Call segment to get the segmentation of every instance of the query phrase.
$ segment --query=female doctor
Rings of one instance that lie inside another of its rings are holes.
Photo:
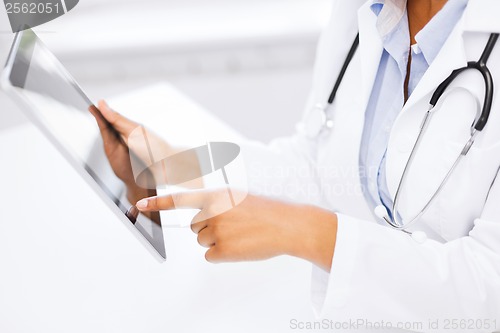
[[[312,298],[317,313],[322,317],[337,321],[362,319],[379,322],[422,322],[419,330],[489,332],[500,330],[500,181],[496,181],[500,160],[500,100],[489,79],[500,80],[500,46],[494,47],[494,33],[500,33],[500,1],[494,0],[335,0],[330,22],[320,41],[310,104],[295,136],[276,140],[269,145],[248,142],[241,146],[249,174],[249,195],[235,208],[207,219],[200,218],[204,213],[217,212],[221,192],[192,191],[158,198],[139,188],[118,163],[127,153],[116,148],[111,136],[105,136],[107,151],[115,171],[127,183],[129,199],[144,213],[185,207],[201,209],[191,229],[197,234],[199,243],[207,248],[206,259],[211,262],[229,262],[265,259],[286,254],[313,262]],[[107,120],[126,138],[136,125],[101,102],[99,108]],[[452,71],[467,66],[471,66],[446,81]],[[431,326],[433,320],[439,320],[439,326]]]

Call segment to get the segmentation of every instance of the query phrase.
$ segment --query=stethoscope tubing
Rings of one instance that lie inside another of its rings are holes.
[[[480,72],[485,83],[485,96],[482,111],[474,126],[477,131],[482,131],[488,121],[492,105],[494,89],[494,85],[492,76],[487,66],[487,62],[491,54],[498,39],[499,35],[498,33],[492,33],[489,38],[484,50],[478,61],[474,61],[468,62],[467,66],[455,70],[437,87],[432,96],[429,103],[433,108],[451,83],[463,72],[470,69],[474,69]]]
[[[405,230],[419,220],[425,213],[440,193],[457,167],[473,145],[477,134],[483,130],[488,121],[494,94],[494,87],[492,75],[487,66],[487,62],[498,39],[498,34],[492,33],[489,38],[486,46],[479,60],[470,62],[464,67],[455,70],[441,83],[433,94],[430,101],[430,107],[425,116],[421,128],[404,169],[393,201],[392,210],[392,218],[386,219],[386,222],[394,228],[400,230]],[[479,71],[484,79],[485,87],[485,96],[482,110],[479,117],[472,126],[470,138],[441,182],[438,188],[417,215],[411,218],[405,223],[401,220],[398,212],[401,191],[406,181],[409,170],[410,169],[423,136],[433,115],[434,108],[449,86],[460,74],[469,69],[473,69]]]
[[[355,38],[351,47],[347,55],[340,72],[335,83],[331,93],[328,99],[328,104],[332,104],[335,99],[338,90],[344,77],[348,67],[352,60],[356,52],[359,45],[359,33],[358,33]]]
[[[389,225],[395,229],[409,233],[406,229],[408,228],[420,219],[439,195],[453,173],[462,160],[467,154],[474,143],[477,134],[483,130],[488,121],[492,106],[494,94],[494,84],[492,75],[487,66],[488,61],[499,37],[499,33],[491,33],[487,43],[478,61],[467,62],[467,66],[452,71],[450,75],[436,88],[429,102],[430,106],[424,117],[420,130],[402,174],[393,202],[391,216],[386,215],[384,219]],[[485,86],[485,91],[483,105],[481,112],[471,127],[471,136],[452,166],[441,182],[438,188],[417,215],[413,217],[406,223],[399,218],[398,211],[401,192],[406,182],[408,173],[414,160],[422,139],[426,131],[433,114],[435,107],[451,83],[463,72],[472,69],[479,71],[483,78]],[[359,33],[358,33],[347,55],[343,65],[328,99],[328,104],[331,105],[335,99],[337,93],[347,69],[355,54],[359,44]],[[326,107],[324,110],[326,120]]]

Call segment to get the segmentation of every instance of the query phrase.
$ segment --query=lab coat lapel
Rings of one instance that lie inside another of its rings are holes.
[[[468,31],[485,32],[500,31],[500,21],[491,19],[486,23],[480,13],[486,9],[492,10],[495,6],[500,9],[499,5],[484,5],[491,0],[470,0],[469,5],[464,13],[464,17],[459,22],[444,45],[436,58],[423,77],[394,123],[387,151],[387,184],[392,197],[394,196],[413,145],[418,134],[420,125],[432,94],[439,84],[455,69],[466,66],[467,60],[465,45],[470,52],[471,43],[477,39],[477,35],[469,36]],[[410,194],[402,195],[401,206],[401,214],[411,216],[419,210],[429,199],[442,180],[442,177],[432,173],[433,168],[429,166],[425,176],[420,171],[426,169],[426,164],[432,163],[437,168],[442,168],[443,170],[436,169],[437,174],[448,169],[456,156],[452,154],[448,155],[444,137],[439,137],[440,133],[432,130],[425,135],[429,142],[423,142],[418,154],[416,164],[411,168],[416,172],[406,189],[411,189]],[[456,110],[464,105],[449,99],[442,107],[441,115],[447,114],[447,110]],[[460,124],[464,120],[457,113],[453,121]],[[432,212],[440,205],[434,205],[429,211],[430,216],[439,212]],[[439,232],[440,224],[434,224],[435,229]],[[428,143],[434,141],[434,145]],[[434,126],[437,120],[433,122]]]
[[[426,97],[435,90],[438,85],[449,76],[451,72],[455,69],[463,67],[467,65],[467,60],[466,60],[463,36],[463,18],[457,25],[450,35],[443,47],[426,72],[403,108],[402,112],[412,109],[422,98]]]
[[[359,151],[363,134],[365,114],[378,69],[383,50],[382,42],[376,28],[376,15],[370,10],[370,2],[366,2],[358,11],[358,25],[360,41],[356,58],[352,60],[354,64],[358,63],[359,74],[355,78],[361,81],[352,81],[351,76],[346,76],[344,84],[353,88],[347,101],[340,93],[334,105],[338,108],[335,118],[336,124],[342,124],[341,128],[334,128],[335,135],[331,138],[332,144],[324,156],[331,156],[335,152],[336,161],[332,163],[341,171],[341,177],[330,181],[337,185],[342,184],[346,188],[361,189],[359,173],[345,172],[349,170],[359,170]],[[354,195],[347,195],[337,196],[328,204],[332,207],[339,207],[341,212],[362,218],[371,218],[371,210],[368,206],[362,192],[353,190]]]
[[[361,57],[362,83],[362,96],[360,96],[365,110],[369,101],[371,93],[378,69],[383,50],[383,44],[376,28],[376,17],[367,4],[359,10],[358,15],[360,40],[359,49]]]
[[[403,109],[403,112],[410,109],[424,97],[434,90],[454,69],[466,66],[467,62],[464,39],[464,31],[487,32],[500,32],[500,21],[497,14],[500,10],[500,1],[496,0],[470,0],[462,18],[458,23],[436,58],[427,71],[416,88]]]
[[[387,167],[387,177],[388,187],[392,197],[394,197],[404,167],[409,157],[410,151],[409,147],[415,142],[419,126],[427,109],[431,94],[436,88],[454,69],[462,67],[467,64],[465,53],[462,27],[463,21],[461,20],[451,34],[434,61],[424,75],[395,121],[393,127],[388,145],[386,169]]]
[[[393,199],[410,155],[411,149],[416,140],[423,117],[428,108],[430,97],[440,83],[447,78],[453,70],[467,65],[463,36],[463,18],[457,24],[439,53],[422,78],[395,121],[391,134],[386,155],[387,181],[388,189]],[[411,173],[406,177],[412,177],[401,194],[400,210],[399,212],[404,219],[413,216],[423,207],[441,181],[441,172],[432,172],[433,168],[438,168],[442,165],[448,165],[448,162],[440,162],[431,167],[427,161],[432,160],[440,161],[448,158],[441,150],[443,146],[437,137],[433,137],[434,134],[429,131],[426,134],[426,139],[433,139],[437,145],[435,150],[430,146],[422,144],[417,157],[421,161],[425,161],[424,166],[420,163],[414,163]],[[426,215],[429,219],[433,219],[437,205],[433,205]],[[422,170],[426,170],[425,180],[413,185],[413,180],[422,176]],[[439,223],[433,223],[434,231],[439,232],[441,227]],[[452,107],[449,102],[446,107]],[[416,173],[416,167],[420,169]]]
[[[337,171],[332,173],[327,182],[338,188],[343,188],[342,195],[328,195],[326,201],[327,206],[345,214],[367,219],[372,218],[372,212],[366,203],[361,188],[359,173],[359,152],[364,125],[364,116],[374,82],[383,49],[381,41],[376,29],[376,17],[370,9],[369,3],[365,3],[357,12],[358,18],[357,28],[360,36],[360,43],[356,54],[339,89],[339,93],[333,105],[334,109],[334,127],[329,140],[330,144],[320,149],[319,158],[324,160]],[[343,63],[345,55],[337,57],[337,62]],[[331,62],[331,59],[324,59],[325,63]]]

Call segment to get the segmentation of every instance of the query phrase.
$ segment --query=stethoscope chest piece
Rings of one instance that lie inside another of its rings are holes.
[[[327,129],[331,129],[333,126],[333,121],[328,118],[326,112],[326,108],[323,104],[319,103],[314,105],[307,117],[307,119],[303,126],[304,126],[304,130],[306,134],[309,138],[316,138],[323,130]]]

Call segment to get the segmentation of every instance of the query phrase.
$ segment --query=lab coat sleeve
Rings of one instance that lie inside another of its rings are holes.
[[[240,143],[242,155],[247,173],[248,189],[252,194],[278,198],[298,202],[307,202],[316,204],[320,204],[319,188],[316,176],[314,172],[314,143],[301,134],[296,134],[295,136],[277,139],[273,140],[270,144],[266,144],[254,141],[247,141]]]
[[[294,136],[274,140],[269,145],[247,140],[241,144],[241,149],[248,175],[248,184],[250,192],[258,194],[323,206],[325,205],[320,196],[320,185],[314,166],[319,138],[310,139],[299,130]],[[322,66],[316,66],[314,71],[312,88],[303,113],[302,121],[306,122],[312,107],[319,102],[326,102],[330,93],[330,86],[325,89],[325,74],[328,80],[333,80],[332,74],[340,71],[342,63],[329,61],[337,56],[345,57],[351,45],[343,43],[345,36],[352,34],[353,38],[357,29],[357,12],[359,8],[367,0],[353,0],[345,1],[335,0],[332,4],[331,18],[328,26],[321,35],[316,54],[316,63],[329,63],[332,67],[327,69]],[[336,48],[338,55],[328,52],[331,48],[331,43],[336,43],[340,46]],[[336,24],[340,19],[344,20],[350,16],[349,24]],[[335,83],[332,81],[331,86]]]
[[[239,142],[241,149],[241,155],[245,166],[249,193],[298,202],[306,202],[311,204],[322,205],[315,165],[317,146],[317,140],[312,140],[299,130],[294,135],[275,139],[268,144],[256,141],[246,140]],[[307,118],[308,111],[313,104],[314,96],[310,94],[306,103],[302,121]]]
[[[356,321],[362,326],[370,327],[375,324],[390,323],[395,327],[405,325],[413,331],[432,332],[489,332],[500,331],[500,204],[500,179],[497,175],[481,216],[474,221],[474,227],[467,236],[445,243],[428,240],[418,243],[406,234],[387,227],[339,214],[337,239],[330,273],[313,267],[312,296],[313,303],[318,316],[338,322]]]

